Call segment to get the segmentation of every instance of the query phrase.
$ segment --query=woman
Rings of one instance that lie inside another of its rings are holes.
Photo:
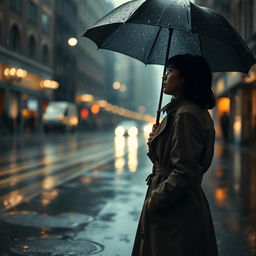
[[[214,227],[208,202],[201,185],[203,174],[209,169],[214,152],[215,131],[213,121],[208,111],[216,105],[215,97],[212,90],[212,74],[209,66],[205,59],[200,56],[186,55],[175,55],[168,60],[167,71],[163,78],[164,94],[173,95],[173,100],[161,109],[166,115],[158,127],[155,125],[148,141],[149,149],[148,155],[153,163],[153,172],[146,178],[148,188],[140,218],[133,247],[132,256],[217,256],[218,254]]]

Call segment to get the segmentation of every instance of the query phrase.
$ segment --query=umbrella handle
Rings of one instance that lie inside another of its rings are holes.
[[[166,56],[165,60],[165,64],[163,72],[163,76],[164,76],[166,72],[167,62],[169,57],[170,47],[171,40],[173,29],[169,28],[169,36],[167,46]],[[156,121],[156,125],[159,125],[160,116],[161,112],[161,108],[163,95],[163,78],[162,80],[161,89],[159,103],[157,113]]]

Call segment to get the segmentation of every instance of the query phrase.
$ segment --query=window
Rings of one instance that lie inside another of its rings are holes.
[[[47,13],[43,12],[41,15],[41,20],[42,30],[48,34],[50,34],[50,28],[51,30],[50,25],[50,17]]]
[[[36,57],[36,42],[34,36],[30,36],[28,40],[28,56],[35,59]]]
[[[22,10],[22,0],[11,0],[10,3],[10,8],[13,10],[17,12],[21,12]]]
[[[13,25],[10,31],[9,39],[9,43],[10,49],[16,51],[16,52],[20,52],[21,39],[19,30],[17,26],[18,25]]]
[[[49,51],[47,46],[45,45],[43,46],[43,50],[42,55],[43,53],[42,59],[44,64],[47,65],[49,64]]]
[[[37,23],[38,15],[38,8],[36,4],[32,1],[29,1],[29,8],[28,17],[31,22],[36,24]]]

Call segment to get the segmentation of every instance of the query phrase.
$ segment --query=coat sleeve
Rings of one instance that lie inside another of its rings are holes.
[[[187,112],[182,113],[179,113],[173,124],[173,135],[171,139],[171,147],[170,152],[172,171],[166,180],[159,184],[151,193],[151,198],[150,207],[154,211],[163,210],[173,205],[187,196],[194,183],[202,176],[201,170],[202,168],[199,162],[203,150],[204,144],[205,131],[200,122],[194,114]]]

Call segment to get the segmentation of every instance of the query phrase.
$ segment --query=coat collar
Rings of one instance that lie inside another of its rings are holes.
[[[177,98],[173,97],[171,101],[162,108],[161,107],[160,112],[165,112],[167,113],[176,111],[180,106],[186,103],[193,103],[193,101],[184,97]]]
[[[173,97],[171,101],[162,108],[159,110],[164,113],[165,112],[170,113],[175,112],[178,108],[184,104],[195,103],[191,100],[183,97],[181,98],[175,98]],[[151,144],[150,149],[148,153],[148,155],[152,162],[154,162],[154,154],[152,154],[152,150],[151,147],[155,138],[157,138],[165,129],[167,125],[168,120],[167,118],[168,114],[162,121],[160,126],[157,129],[152,139],[151,140]]]

